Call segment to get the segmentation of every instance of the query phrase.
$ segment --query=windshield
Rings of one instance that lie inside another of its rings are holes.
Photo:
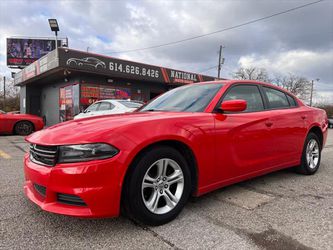
[[[203,112],[207,106],[216,94],[221,88],[223,84],[195,84],[179,87],[169,91],[155,99],[142,108],[139,112],[150,111],[172,111],[195,112]]]
[[[134,102],[128,101],[117,101],[120,103],[125,106],[129,108],[138,108],[142,106],[142,104]]]

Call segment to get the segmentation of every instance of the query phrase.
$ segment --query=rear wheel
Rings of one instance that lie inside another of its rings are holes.
[[[26,121],[21,121],[17,123],[16,124],[14,129],[16,134],[21,135],[28,135],[32,133],[33,131],[33,126],[30,122]]]
[[[302,174],[310,175],[315,173],[318,169],[320,165],[321,155],[321,150],[320,141],[317,135],[313,133],[309,133],[305,141],[302,155],[301,164],[301,165],[296,168],[296,171]]]
[[[127,213],[134,219],[148,225],[160,225],[168,222],[174,219],[182,210],[189,196],[191,188],[191,179],[189,169],[186,161],[180,153],[171,147],[163,146],[151,149],[147,152],[137,161],[125,183],[124,204]]]

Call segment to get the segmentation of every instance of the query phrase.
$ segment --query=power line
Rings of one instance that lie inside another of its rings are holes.
[[[133,52],[152,49],[168,46],[181,43],[208,36],[227,31],[245,26],[251,24],[264,20],[277,16],[291,12],[312,5],[316,4],[320,2],[323,2],[325,0],[319,0],[317,1],[302,5],[289,9],[279,12],[263,17],[256,19],[255,19],[239,24],[233,26],[208,33],[191,37],[180,40],[170,42],[162,44],[141,48],[134,49],[121,51],[113,51],[107,53],[124,53]]]
[[[215,65],[213,66],[212,66],[208,68],[202,70],[197,73],[203,73],[212,69],[216,69],[218,66],[219,65]]]

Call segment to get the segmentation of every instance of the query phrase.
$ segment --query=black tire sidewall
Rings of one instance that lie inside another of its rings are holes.
[[[305,174],[306,174],[310,175],[315,173],[319,168],[321,160],[321,146],[320,141],[317,135],[313,133],[309,133],[305,141],[303,149],[301,165],[301,171]],[[306,156],[306,152],[307,146],[310,140],[314,139],[317,142],[319,147],[319,157],[317,166],[314,169],[310,168],[307,162]]]
[[[16,134],[24,136],[27,135],[31,134],[33,131],[33,127],[31,123],[30,122],[22,121],[20,122],[18,122],[15,126],[15,132]],[[18,130],[18,126],[22,124],[25,124],[29,126],[30,128],[29,133],[22,133],[22,130],[21,132],[19,128]]]
[[[130,213],[134,218],[136,220],[145,224],[152,225],[161,225],[166,223],[174,219],[181,211],[186,203],[191,191],[191,177],[187,162],[181,154],[176,150],[170,147],[164,146],[159,146],[161,147],[154,148],[145,153],[137,163],[134,167],[132,174],[127,185],[129,185],[127,197],[127,201],[130,209]],[[164,158],[169,158],[177,162],[181,168],[184,176],[184,188],[182,196],[176,207],[169,212],[165,214],[155,214],[149,211],[146,207],[142,199],[141,190],[142,181],[147,171],[152,164],[158,160]]]

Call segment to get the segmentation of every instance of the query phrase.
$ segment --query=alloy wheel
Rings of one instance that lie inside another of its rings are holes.
[[[314,139],[310,139],[307,145],[306,152],[306,157],[307,163],[310,169],[314,169],[317,167],[319,160],[319,147],[318,142]]]
[[[158,160],[151,165],[146,172],[143,179],[141,187],[142,198],[145,205],[147,209],[151,212],[155,214],[165,214],[169,212],[176,207],[182,196],[184,189],[184,176],[183,172],[181,168],[177,162],[169,158],[164,158]]]

